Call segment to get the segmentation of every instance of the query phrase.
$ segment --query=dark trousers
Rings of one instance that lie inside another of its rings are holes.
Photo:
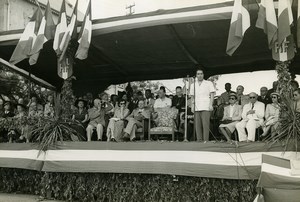
[[[209,111],[196,111],[195,114],[195,126],[197,141],[209,141],[209,136],[210,120],[211,112]]]

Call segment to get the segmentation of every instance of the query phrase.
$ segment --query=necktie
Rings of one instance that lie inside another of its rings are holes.
[[[252,111],[254,107],[254,103],[252,103],[252,109],[251,107]]]
[[[241,97],[239,97],[239,105],[241,105]]]

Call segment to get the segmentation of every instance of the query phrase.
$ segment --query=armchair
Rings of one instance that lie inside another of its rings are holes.
[[[156,125],[155,127],[151,127],[151,121],[149,121],[148,126],[149,130],[148,134],[148,138],[149,140],[151,139],[151,135],[166,135],[164,134],[171,135],[172,137],[172,141],[174,141],[174,134],[176,127],[176,126],[175,122],[177,117],[178,111],[176,108],[166,108],[162,109],[156,109],[157,117],[155,120]]]

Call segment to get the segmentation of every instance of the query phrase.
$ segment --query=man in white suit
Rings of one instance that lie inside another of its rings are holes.
[[[238,132],[239,140],[240,141],[245,141],[250,142],[255,141],[255,136],[256,128],[262,126],[264,119],[265,107],[264,103],[257,101],[257,97],[258,97],[256,93],[253,92],[249,94],[250,101],[249,103],[244,105],[242,113],[242,121],[236,124],[236,128]],[[247,129],[248,135],[247,134],[245,129]]]

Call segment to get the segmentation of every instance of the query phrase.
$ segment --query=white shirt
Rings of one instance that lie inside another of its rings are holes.
[[[161,98],[156,99],[154,103],[154,108],[162,108],[171,107],[172,104],[171,99],[170,99],[166,97],[162,100]]]
[[[234,105],[229,105],[229,117],[232,118],[233,117],[234,109]]]
[[[263,121],[264,116],[265,112],[265,107],[264,103],[257,101],[253,104],[255,105],[253,107],[251,102],[245,105],[244,105],[242,114],[242,118],[245,120],[254,119],[256,120]],[[247,116],[247,112],[252,109],[256,111],[255,112],[254,114],[248,114]]]
[[[195,87],[195,111],[207,111],[209,110],[210,100],[210,93],[212,93],[216,91],[214,86],[212,82],[210,81],[204,80],[201,82],[198,81],[198,79],[196,79],[196,82],[191,85],[190,91],[190,95],[194,95],[194,85]]]

